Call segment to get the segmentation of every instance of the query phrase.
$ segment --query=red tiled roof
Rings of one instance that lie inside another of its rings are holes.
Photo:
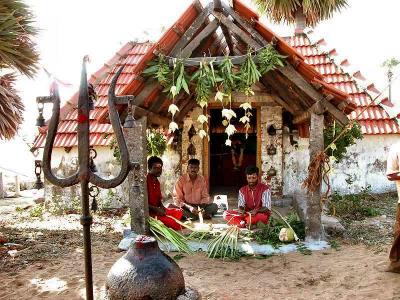
[[[354,119],[366,106],[370,105],[373,99],[369,93],[358,87],[356,78],[363,79],[361,73],[357,72],[352,75],[346,73],[340,65],[336,64],[334,60],[330,58],[330,55],[321,51],[318,46],[318,42],[313,45],[309,39],[305,34],[286,38],[287,42],[305,57],[305,61],[311,65],[323,75],[323,80],[338,89],[349,94],[350,99],[357,108],[353,112],[349,114],[349,119]],[[382,105],[377,101],[363,112],[357,119],[360,125],[363,134],[400,134],[400,126],[398,122],[395,118],[391,118]],[[372,85],[368,85],[367,89],[372,92],[377,93],[377,89]],[[380,103],[384,103],[388,100],[383,99]],[[341,64],[346,66],[346,63]]]
[[[157,43],[127,43],[99,70],[90,77],[89,82],[94,83],[98,99],[95,103],[95,109],[90,112],[90,145],[107,146],[112,138],[112,128],[105,118],[108,114],[107,103],[108,88],[113,77],[120,66],[125,65],[117,83],[116,90],[116,95],[138,94],[144,87],[143,80],[140,76],[148,61],[154,58],[154,51],[157,50],[168,53],[180,37],[177,31],[185,31],[191,24],[199,13],[193,3],[169,30],[167,30]],[[320,82],[323,86],[323,90],[333,95],[341,101],[348,101],[357,107],[357,111],[371,102],[370,96],[364,91],[359,89],[351,75],[345,73],[342,68],[333,62],[327,54],[322,52],[305,36],[296,36],[285,39],[278,37],[258,20],[258,15],[239,1],[235,0],[233,4],[235,11],[244,18],[253,22],[256,29],[267,41],[271,41],[274,37],[278,39],[277,49],[289,57],[289,61],[298,63],[297,70],[307,79],[312,82]],[[76,135],[77,101],[79,94],[75,94],[61,110],[59,127],[54,147],[69,147],[77,145]],[[375,105],[358,118],[364,134],[400,133],[400,129],[395,120],[390,118],[381,106]],[[35,140],[33,148],[44,147],[46,128],[40,128],[40,133]],[[158,91],[154,90],[148,97],[143,105],[147,106],[157,95]],[[350,118],[355,118],[355,112],[350,114]],[[316,44],[325,42],[321,40]]]

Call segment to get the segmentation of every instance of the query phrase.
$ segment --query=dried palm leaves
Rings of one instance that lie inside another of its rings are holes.
[[[0,77],[0,139],[10,139],[16,134],[19,127],[23,121],[23,116],[24,106],[22,102],[20,97],[17,95],[13,85],[15,78],[14,74],[7,74]]]

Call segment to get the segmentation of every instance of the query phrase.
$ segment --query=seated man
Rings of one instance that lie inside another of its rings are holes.
[[[174,201],[177,206],[183,208],[184,216],[196,220],[199,218],[199,207],[203,212],[203,219],[209,219],[218,211],[218,206],[210,200],[206,182],[202,175],[198,175],[200,162],[198,159],[190,159],[188,163],[187,174],[181,175],[174,187]]]
[[[271,193],[269,187],[265,184],[258,182],[259,169],[255,166],[248,166],[245,171],[248,184],[240,189],[238,199],[238,212],[232,210],[224,212],[224,219],[231,225],[237,225],[240,227],[245,227],[250,224],[253,225],[259,222],[266,224],[268,223],[271,210]]]
[[[153,156],[148,159],[147,191],[148,193],[148,198],[149,214],[150,216],[159,220],[169,227],[175,230],[179,230],[183,228],[173,219],[168,216],[171,216],[179,220],[183,217],[183,213],[181,209],[169,208],[165,208],[162,202],[162,197],[160,183],[157,178],[162,174],[163,161],[159,157]]]

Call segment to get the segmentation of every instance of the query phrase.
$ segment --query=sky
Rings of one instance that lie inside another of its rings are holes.
[[[127,42],[136,40],[140,41],[158,39],[163,28],[171,26],[192,1],[186,0],[129,0],[98,1],[92,0],[24,0],[32,9],[36,17],[36,26],[41,30],[36,40],[41,59],[40,65],[62,81],[73,84],[71,88],[61,88],[61,101],[66,101],[78,88],[82,59],[84,55],[89,55],[91,63],[87,66],[89,74],[97,70]],[[329,50],[335,48],[338,54],[338,59],[344,57],[348,59],[352,70],[360,70],[367,79],[366,83],[374,82],[380,90],[386,86],[385,70],[380,66],[386,58],[395,57],[400,60],[400,43],[395,35],[399,25],[398,12],[400,8],[400,2],[392,0],[369,1],[361,0],[348,0],[349,7],[336,14],[330,19],[319,24],[313,30],[312,37],[324,37]],[[18,136],[13,140],[8,142],[0,141],[0,168],[12,169],[26,175],[32,175],[34,157],[23,140],[32,141],[37,130],[34,125],[37,116],[36,97],[48,95],[50,79],[42,69],[32,80],[21,76],[16,85],[26,106],[25,121]],[[291,35],[295,29],[291,26],[272,24],[264,17],[264,22],[279,35],[284,36]],[[393,83],[393,102],[400,106],[400,79]],[[51,105],[47,105],[44,116],[49,116]],[[400,75],[400,66],[394,73]],[[249,0],[244,2],[251,4]]]

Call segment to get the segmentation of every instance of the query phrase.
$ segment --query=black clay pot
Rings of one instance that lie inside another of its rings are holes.
[[[178,265],[169,257],[162,252],[159,248],[157,242],[153,237],[145,236],[138,236],[134,245],[129,249],[127,253],[116,262],[108,273],[106,287],[108,294],[109,300],[142,300],[147,299],[174,300],[180,295],[185,293],[185,284],[182,272]]]

